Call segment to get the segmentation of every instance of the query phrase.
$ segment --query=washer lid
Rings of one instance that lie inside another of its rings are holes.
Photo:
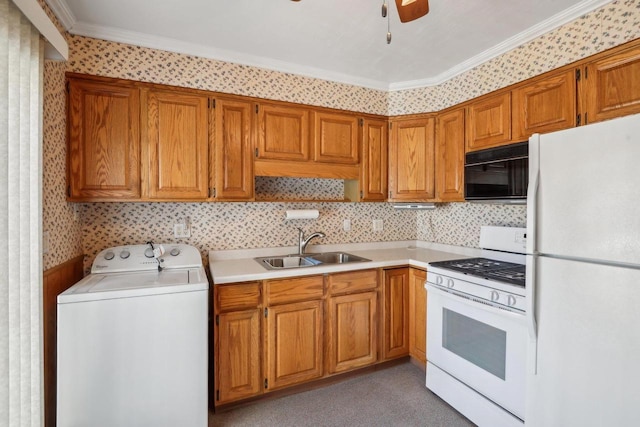
[[[203,267],[196,269],[185,269],[157,271],[146,271],[134,273],[91,274],[58,296],[58,303],[64,303],[144,296],[186,292],[208,289],[208,283]]]

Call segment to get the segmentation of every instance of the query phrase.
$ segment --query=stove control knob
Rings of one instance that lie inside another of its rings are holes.
[[[112,251],[107,251],[104,255],[105,260],[112,260],[115,256],[114,252]]]
[[[176,248],[171,249],[170,254],[172,256],[178,256],[180,253],[180,249],[176,247]]]
[[[149,248],[147,248],[144,253],[145,257],[149,258],[153,258],[154,256],[153,249]]]
[[[127,250],[122,250],[124,251],[120,252],[120,255],[119,255],[121,259],[125,259],[129,258],[130,254],[131,253]]]
[[[499,300],[500,294],[496,291],[491,291],[491,301],[496,302]]]
[[[436,284],[441,285],[443,281],[443,277],[439,275],[436,275],[435,282]]]
[[[512,295],[509,295],[507,299],[507,302],[508,306],[514,306],[516,303],[516,297]]]
[[[448,280],[447,278],[447,287],[449,288],[453,288],[454,286],[454,280],[449,278]]]

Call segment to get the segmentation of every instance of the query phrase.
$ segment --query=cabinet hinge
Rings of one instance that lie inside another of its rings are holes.
[[[392,197],[392,193],[393,192],[389,191],[389,199],[393,198]]]
[[[585,66],[584,75],[585,81],[588,77],[588,68],[586,67]]]
[[[216,315],[215,322],[218,327],[219,325],[219,315]]]
[[[258,158],[259,152],[258,148],[255,148],[254,153],[255,151],[255,157]]]
[[[390,129],[392,128],[392,124],[390,121],[388,127]]]
[[[218,390],[216,390],[216,400],[219,401],[220,399],[220,391]]]
[[[363,196],[363,192],[361,189],[360,193],[360,197],[362,200]]]
[[[65,87],[68,94],[70,90],[70,83],[68,80],[65,85]]]
[[[71,189],[70,185],[68,185],[66,191],[68,197],[71,197]]]
[[[212,108],[214,108],[215,110],[216,106],[216,101],[214,98],[212,101]]]
[[[359,126],[363,126],[364,120],[363,118],[359,118]]]
[[[264,388],[267,389],[268,387],[268,379],[265,378],[264,383]]]
[[[576,125],[579,126],[581,125],[581,114],[578,114],[576,118]]]
[[[580,69],[576,69],[576,81],[580,81],[581,77],[581,71]]]
[[[268,316],[268,308],[264,308],[264,317],[267,318]]]
[[[259,105],[256,104],[255,107],[255,113],[257,114],[259,111]]]
[[[584,125],[587,125],[588,123],[588,112],[585,112],[584,117]]]
[[[217,196],[217,192],[215,187],[211,189],[211,197],[215,198]]]

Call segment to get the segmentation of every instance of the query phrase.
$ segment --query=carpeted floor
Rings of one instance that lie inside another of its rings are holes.
[[[424,384],[424,371],[410,363],[400,365],[355,378],[319,389],[271,400],[254,403],[210,416],[209,426],[430,426],[473,426],[473,424],[428,390]]]

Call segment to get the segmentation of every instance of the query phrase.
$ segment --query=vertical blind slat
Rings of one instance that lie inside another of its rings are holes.
[[[37,31],[10,0],[0,0],[0,95],[3,101],[0,110],[0,193],[0,248],[7,256],[0,260],[0,373],[5,381],[0,382],[0,425],[37,426],[42,425],[42,325],[41,321],[42,297],[41,227],[42,167],[42,95],[43,45]]]

